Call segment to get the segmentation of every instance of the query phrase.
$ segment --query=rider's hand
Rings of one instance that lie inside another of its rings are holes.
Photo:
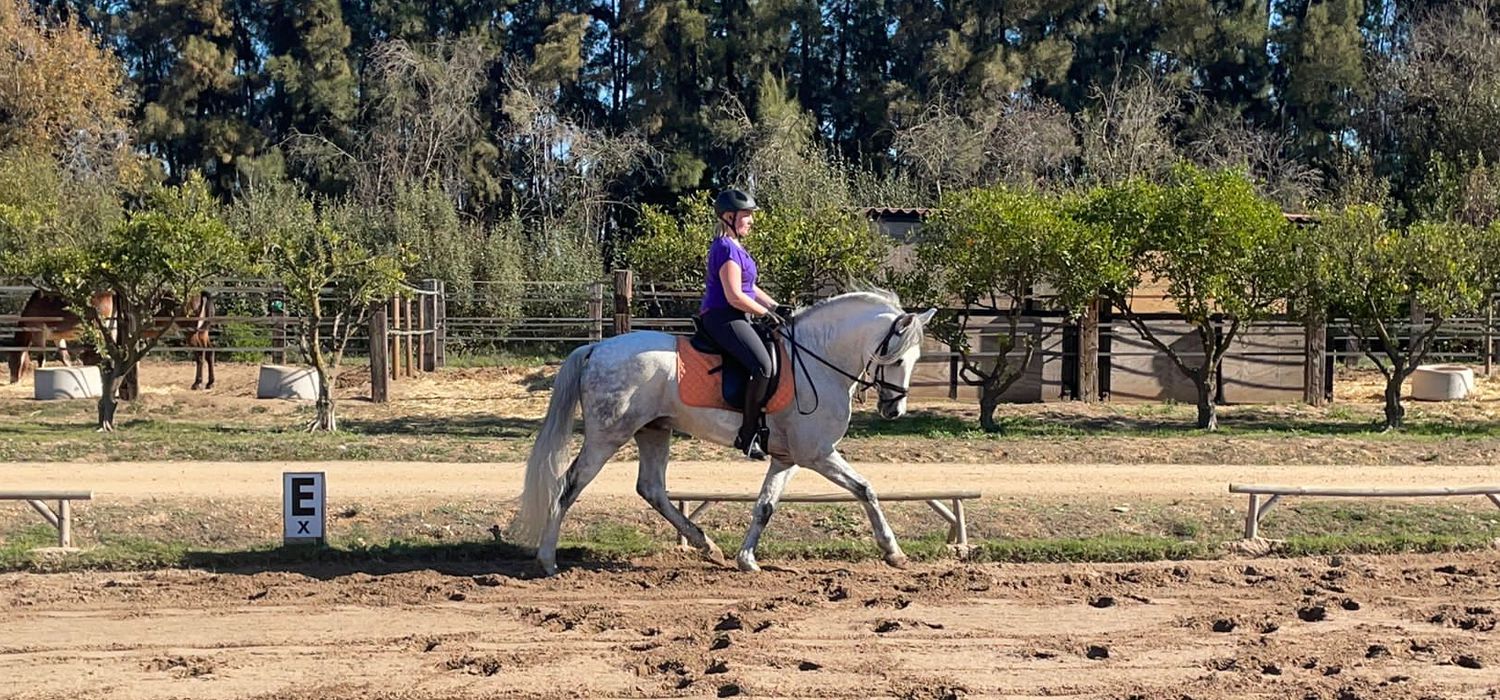
[[[785,320],[774,310],[768,310],[759,318],[768,328],[776,328],[785,324]]]
[[[784,321],[792,316],[795,310],[791,305],[784,304],[780,304],[775,307],[774,312]]]

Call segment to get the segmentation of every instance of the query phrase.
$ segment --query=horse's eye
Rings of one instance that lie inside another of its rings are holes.
[[[896,366],[901,366],[904,360],[905,359],[897,359],[893,364]]]

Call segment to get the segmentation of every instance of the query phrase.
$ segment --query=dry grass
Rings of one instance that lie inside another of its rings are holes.
[[[143,397],[121,408],[119,436],[94,435],[92,401],[40,402],[30,399],[31,381],[0,386],[0,460],[102,460],[186,459],[257,460],[375,459],[431,461],[507,461],[523,459],[549,398],[554,366],[453,368],[393,383],[391,403],[371,403],[366,368],[350,367],[338,381],[339,413],[346,432],[337,436],[307,436],[298,432],[313,410],[308,403],[253,399],[257,367],[222,363],[215,390],[190,392],[190,363],[152,361],[142,367]],[[991,435],[978,430],[976,405],[943,401],[913,403],[910,415],[896,422],[873,417],[873,405],[856,406],[856,417],[841,448],[852,459],[863,461],[919,461],[1384,464],[1407,463],[1492,463],[1500,461],[1500,378],[1480,378],[1474,398],[1450,403],[1408,402],[1408,428],[1397,434],[1379,431],[1383,379],[1377,372],[1340,370],[1336,379],[1335,403],[1321,409],[1294,403],[1221,407],[1221,431],[1210,434],[1193,429],[1194,407],[1168,403],[1059,403],[1002,405],[997,416],[1005,431]],[[723,458],[728,450],[684,438],[676,452],[678,458]],[[629,446],[619,456],[633,457]]]

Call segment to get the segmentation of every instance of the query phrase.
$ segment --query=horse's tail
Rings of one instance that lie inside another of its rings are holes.
[[[575,349],[563,363],[555,378],[547,414],[528,458],[523,491],[517,513],[511,524],[511,534],[515,541],[524,546],[534,548],[539,546],[545,526],[558,512],[562,478],[567,468],[564,458],[575,420],[574,411],[581,399],[580,387],[582,370],[593,348],[592,344]]]

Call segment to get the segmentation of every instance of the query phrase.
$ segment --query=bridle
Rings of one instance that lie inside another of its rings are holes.
[[[897,327],[903,316],[898,316],[891,324],[876,349],[857,376],[846,371],[796,341],[795,323],[790,319],[777,330],[791,345],[792,375],[795,401],[800,415],[809,415],[817,410],[820,400],[816,384],[812,381],[805,362],[799,359],[799,354],[804,353],[851,381],[863,390],[879,388],[878,410],[907,398],[910,389],[885,381],[885,368],[900,359],[889,357],[891,340],[903,333]],[[813,408],[805,411],[801,408],[800,397],[796,388],[796,372],[798,367],[802,368],[804,377],[813,392],[814,400]],[[864,379],[868,375],[873,375],[873,380]]]

